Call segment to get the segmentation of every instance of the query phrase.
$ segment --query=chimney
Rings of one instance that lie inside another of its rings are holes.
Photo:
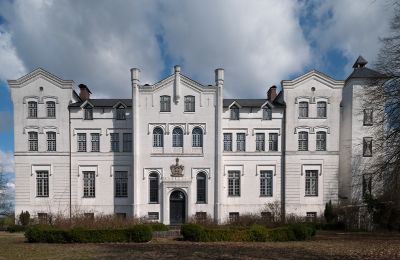
[[[274,85],[272,86],[271,86],[267,93],[267,97],[268,101],[272,103],[275,99],[277,95],[276,90],[277,87]]]
[[[136,68],[132,68],[130,69],[131,73],[131,79],[132,87],[136,87],[139,83],[140,82],[139,78],[140,74],[140,69]]]
[[[87,86],[83,84],[79,84],[80,91],[79,96],[82,101],[85,101],[91,98],[90,97],[91,92]]]

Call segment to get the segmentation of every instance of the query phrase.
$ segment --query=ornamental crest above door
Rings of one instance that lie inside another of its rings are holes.
[[[171,171],[171,176],[174,177],[183,177],[183,173],[184,167],[183,165],[179,165],[179,158],[176,158],[176,163],[175,165],[171,165],[170,167]]]

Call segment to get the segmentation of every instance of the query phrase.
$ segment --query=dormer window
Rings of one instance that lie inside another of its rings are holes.
[[[308,102],[299,102],[299,116],[300,118],[304,118],[308,117]]]
[[[126,114],[125,107],[123,105],[119,105],[116,109],[116,119],[119,120],[125,120],[126,118]]]
[[[317,102],[317,117],[320,118],[326,118],[327,116],[327,103],[323,101],[319,102]]]
[[[184,112],[195,112],[195,97],[193,96],[185,96],[184,101],[185,105]]]
[[[272,120],[272,109],[266,106],[264,108],[263,106],[262,112],[263,110],[262,119],[265,120]]]
[[[239,107],[235,105],[233,105],[230,109],[230,119],[233,120],[239,120],[240,116],[239,118]]]
[[[160,112],[171,112],[171,97],[166,95],[160,97]]]
[[[93,107],[91,105],[87,104],[84,108],[84,120],[93,120]]]
[[[37,102],[33,101],[29,101],[31,102],[28,102],[28,117],[31,118],[37,118]]]

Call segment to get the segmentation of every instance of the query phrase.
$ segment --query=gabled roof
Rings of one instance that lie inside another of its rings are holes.
[[[15,87],[13,88],[21,87],[25,86],[27,84],[32,80],[37,77],[44,77],[55,85],[59,86],[61,88],[67,89],[71,89],[74,82],[73,80],[64,80],[54,75],[42,68],[38,68],[16,80],[8,80],[8,83],[10,87]]]
[[[120,103],[122,103],[128,107],[131,107],[132,105],[132,99],[89,99],[88,101],[95,107],[111,107],[111,108]],[[77,102],[69,105],[69,107],[79,107],[85,102]]]
[[[363,67],[369,62],[366,60],[360,55],[357,59],[352,67],[354,68]]]
[[[344,80],[336,80],[325,74],[319,71],[315,70],[312,70],[307,73],[300,76],[292,80],[282,80],[281,83],[284,88],[293,88],[300,83],[312,78],[323,83],[324,84],[329,86],[332,88],[342,88],[344,84]]]
[[[223,102],[223,107],[228,107],[235,102],[241,106],[242,107],[255,107],[260,108],[269,100],[265,99],[224,99]],[[274,106],[280,106],[278,107],[285,105],[278,102],[276,102],[278,98],[279,94],[278,93],[277,99],[276,97],[273,103]]]
[[[355,62],[353,66],[354,70],[353,71],[346,80],[346,81],[353,78],[361,78],[376,79],[383,78],[381,79],[389,78],[389,76],[376,71],[369,68],[365,67],[368,62],[367,60],[366,60],[360,55]]]

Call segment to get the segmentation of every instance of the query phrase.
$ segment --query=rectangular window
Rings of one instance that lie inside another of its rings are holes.
[[[364,137],[363,140],[363,156],[366,157],[372,157],[372,138],[370,137]]]
[[[231,222],[235,222],[239,220],[239,212],[229,212],[229,221]]]
[[[327,114],[326,112],[327,110],[327,103],[325,102],[317,102],[317,117],[320,118],[326,118]]]
[[[128,172],[126,171],[117,171],[114,173],[115,183],[115,197],[128,197]]]
[[[111,152],[119,152],[119,133],[112,133],[110,134],[111,148]]]
[[[195,112],[195,97],[193,96],[185,96],[184,103],[185,103],[185,107],[184,111],[187,112]]]
[[[267,107],[264,107],[263,110],[262,119],[265,120],[272,120],[272,109]]]
[[[301,118],[308,117],[308,102],[299,102],[299,117]]]
[[[98,133],[91,133],[91,152],[99,152],[100,150],[100,134]]]
[[[232,134],[230,133],[224,133],[224,151],[232,151]]]
[[[117,116],[117,120],[124,120],[126,119],[126,115],[125,108],[122,106],[121,106],[117,108],[116,111]]]
[[[306,215],[306,221],[309,222],[315,222],[317,217],[317,213],[315,212],[307,212]]]
[[[364,109],[363,112],[363,125],[366,126],[372,126],[373,124],[373,109],[371,108],[367,108],[369,109]]]
[[[47,113],[47,117],[51,118],[55,118],[56,116],[56,109],[55,102],[51,101],[47,101],[49,102],[46,102]]]
[[[233,105],[230,109],[230,119],[233,120],[239,120],[240,116],[239,112],[239,108],[238,107],[234,105],[234,107]]]
[[[29,151],[38,151],[38,133],[36,132],[29,132],[28,135]]]
[[[240,196],[240,171],[228,171],[228,195],[231,196]]]
[[[28,117],[31,118],[37,118],[37,102],[31,101],[29,102],[28,103]]]
[[[39,224],[48,224],[48,214],[46,213],[38,213],[37,216],[38,216]]]
[[[56,133],[54,132],[47,132],[47,150],[50,151],[56,151]]]
[[[148,220],[153,220],[155,221],[159,220],[159,212],[148,212]]]
[[[130,133],[123,133],[123,152],[131,152],[132,150],[132,134]]]
[[[276,133],[269,133],[269,151],[278,151],[278,134]]]
[[[84,120],[93,120],[93,108],[89,105],[87,105],[84,109]]]
[[[95,172],[91,171],[84,171],[83,174],[84,187],[83,193],[85,198],[90,198],[95,197]]]
[[[48,171],[37,171],[36,174],[37,193],[37,197],[48,197],[49,195],[49,175]]]
[[[260,196],[267,196],[272,197],[273,195],[273,172],[269,170],[267,171],[260,171]]]
[[[308,196],[318,196],[318,170],[306,170],[305,173],[305,195]]]
[[[362,177],[362,194],[363,196],[367,195],[371,195],[372,191],[372,178],[370,174],[363,174]]]
[[[319,151],[326,151],[326,132],[322,131],[318,131],[316,134],[316,150]]]
[[[301,151],[308,151],[308,132],[304,132],[303,130],[303,132],[299,132],[298,135],[298,150]]]
[[[78,133],[77,136],[78,148],[78,152],[86,152],[86,133]]]
[[[207,212],[196,212],[195,214],[195,218],[197,222],[203,222],[207,220]]]
[[[256,151],[265,151],[265,134],[263,133],[256,133]]]
[[[245,134],[243,133],[237,133],[237,151],[245,151],[246,149],[246,145]]]
[[[160,112],[170,112],[171,110],[171,100],[170,96],[161,96],[160,99]]]

